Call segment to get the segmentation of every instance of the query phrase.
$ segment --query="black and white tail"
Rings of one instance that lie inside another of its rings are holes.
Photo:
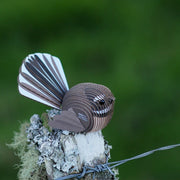
[[[59,109],[61,104],[62,104],[62,100],[65,94],[69,89],[68,85],[63,69],[62,65],[59,59],[58,58],[45,53],[34,53],[36,54],[31,54],[26,57],[23,62],[21,67],[20,68],[18,79],[18,89],[20,93],[20,94],[34,100],[52,107],[55,108]]]

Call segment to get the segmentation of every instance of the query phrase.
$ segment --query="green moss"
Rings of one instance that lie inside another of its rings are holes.
[[[20,159],[20,164],[17,166],[19,167],[18,178],[20,180],[34,180],[47,179],[44,164],[41,166],[40,167],[37,163],[39,155],[37,150],[36,150],[34,146],[28,146],[27,138],[26,129],[29,125],[29,123],[25,123],[21,124],[20,130],[19,132],[15,132],[13,140],[13,142],[7,146],[15,150],[16,154]]]
[[[14,135],[13,140],[11,144],[8,144],[9,147],[15,150],[17,156],[20,157],[24,156],[24,155],[27,150],[27,138],[26,129],[29,125],[29,123],[22,123],[20,127],[20,131],[19,132],[15,132]]]
[[[43,113],[41,116],[41,119],[43,123],[43,126],[49,130],[50,133],[51,131],[51,129],[49,125],[48,126],[49,118],[47,113]]]

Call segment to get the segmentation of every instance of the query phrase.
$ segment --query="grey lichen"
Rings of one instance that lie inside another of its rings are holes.
[[[51,178],[55,178],[63,175],[67,173],[72,172],[76,173],[79,172],[77,159],[78,151],[77,149],[72,149],[68,152],[68,156],[64,151],[65,142],[69,141],[71,135],[65,131],[66,132],[59,130],[54,130],[51,132],[46,128],[44,127],[42,122],[38,115],[33,115],[30,120],[31,122],[30,126],[26,129],[27,135],[27,140],[30,144],[30,146],[35,146],[39,153],[38,162],[39,165],[45,163],[45,164],[48,174]]]

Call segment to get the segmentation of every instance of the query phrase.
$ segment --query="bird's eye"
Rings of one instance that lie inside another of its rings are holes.
[[[105,102],[104,99],[101,99],[99,102],[100,105],[104,105]]]

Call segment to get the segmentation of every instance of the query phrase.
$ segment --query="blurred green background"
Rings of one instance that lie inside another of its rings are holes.
[[[112,161],[127,158],[154,148],[171,144],[180,143],[180,135],[179,131],[180,125],[180,85],[179,81],[180,77],[180,1],[176,0],[169,1],[165,0],[134,0],[111,1],[105,0],[67,1],[63,0],[39,1],[8,0],[0,2],[0,80],[1,84],[0,93],[0,119],[1,123],[0,130],[0,180],[17,179],[17,169],[13,166],[19,161],[12,150],[8,149],[6,144],[11,142],[14,131],[18,131],[21,122],[29,119],[34,113],[42,114],[48,107],[19,95],[17,88],[17,82],[18,70],[22,61],[29,53],[40,52],[47,52],[60,58],[70,87],[81,82],[93,82],[106,85],[111,89],[116,98],[115,112],[112,121],[103,131],[105,137],[113,147],[111,151]],[[176,180],[180,180],[180,147],[172,150],[157,153],[142,159],[136,160],[123,165],[119,167],[120,179],[127,180],[167,180],[171,179]]]

